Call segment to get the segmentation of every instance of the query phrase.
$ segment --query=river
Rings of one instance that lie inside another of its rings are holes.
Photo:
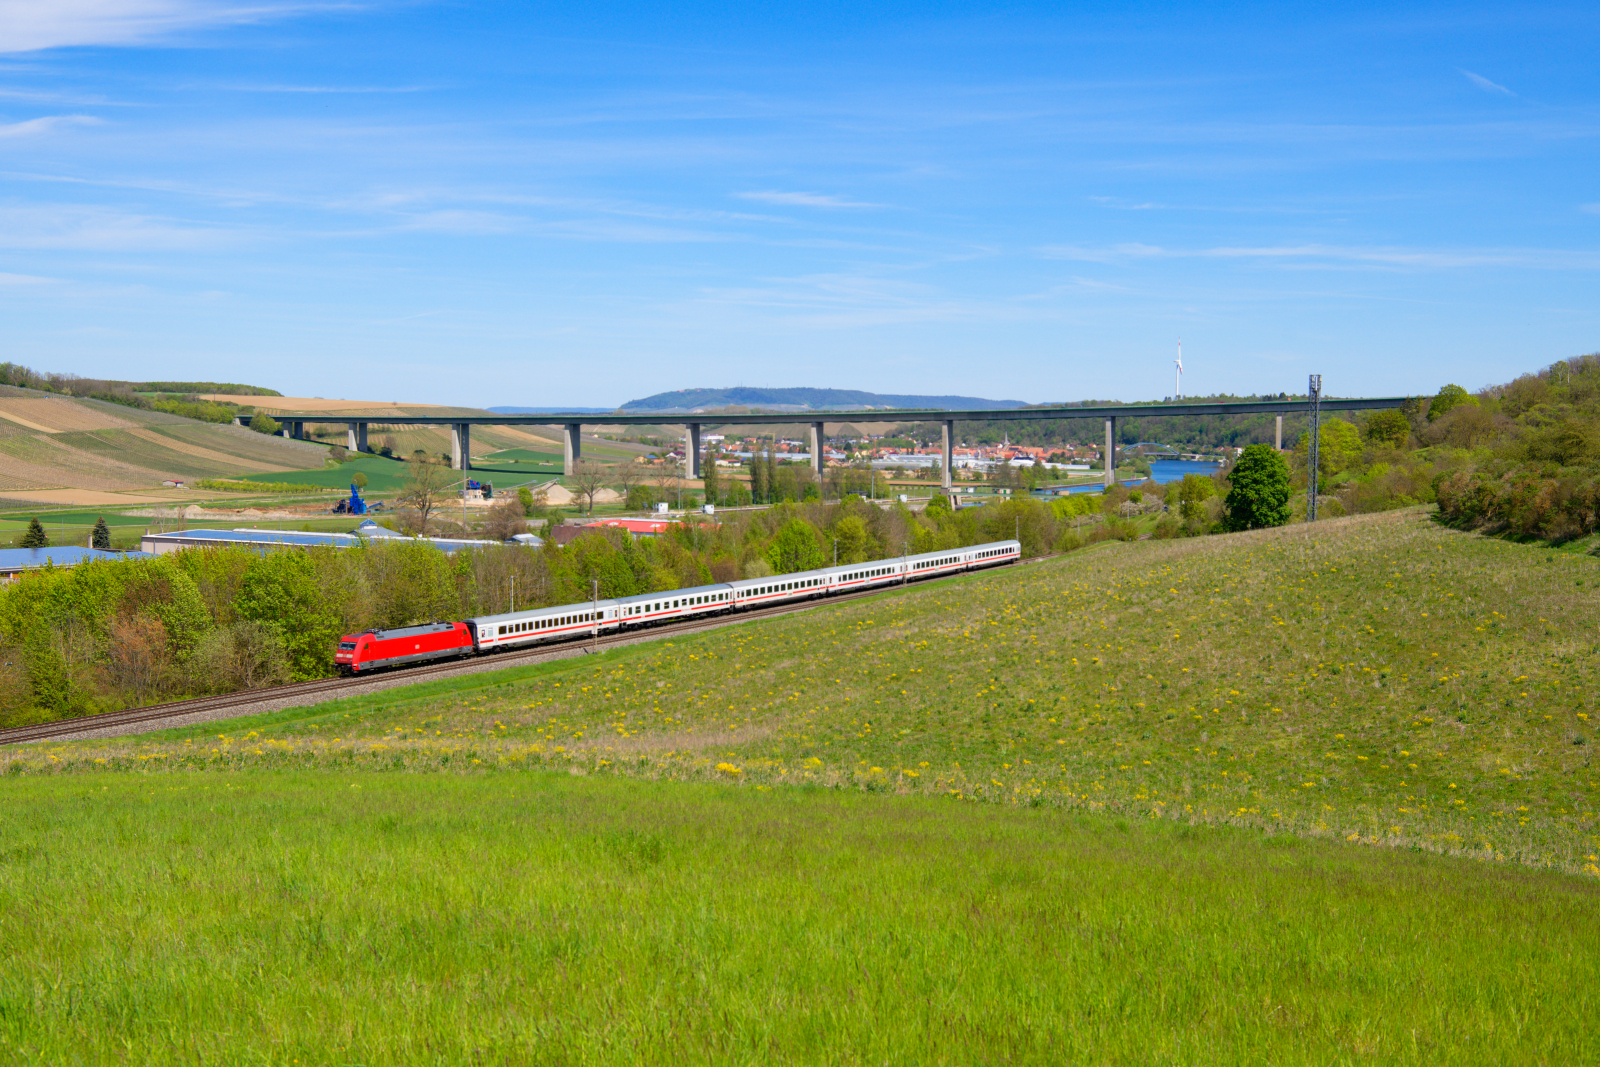
[[[1221,467],[1219,463],[1182,460],[1151,460],[1151,479],[1160,485],[1180,480],[1186,475],[1190,474],[1211,475]],[[1104,486],[1100,484],[1073,487],[1067,491],[1071,493],[1097,493],[1103,491]],[[1133,486],[1141,484],[1144,479],[1125,481],[1124,485]],[[1042,497],[1052,495],[1045,493],[1035,493]]]

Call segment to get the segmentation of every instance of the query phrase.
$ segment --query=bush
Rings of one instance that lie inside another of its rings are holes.
[[[1404,448],[1410,437],[1410,423],[1403,412],[1398,409],[1385,409],[1372,413],[1366,422],[1365,435],[1368,441],[1390,445],[1395,448]]]
[[[259,482],[240,480],[202,479],[194,483],[196,487],[213,491],[233,492],[257,494],[314,494],[334,491],[319,486],[274,482]]]
[[[256,432],[268,435],[278,434],[282,428],[280,423],[265,413],[256,413],[249,423],[249,428]]]
[[[1590,469],[1516,467],[1498,473],[1492,469],[1458,470],[1437,478],[1436,489],[1441,518],[1461,527],[1501,530],[1518,536],[1558,541],[1584,536],[1600,530],[1600,472]]]

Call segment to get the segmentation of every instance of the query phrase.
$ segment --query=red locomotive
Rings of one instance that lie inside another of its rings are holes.
[[[468,655],[474,651],[473,629],[464,623],[437,622],[429,624],[386,630],[372,630],[359,634],[344,635],[340,640],[335,655],[335,666],[341,674],[352,674],[387,667],[400,666]]]

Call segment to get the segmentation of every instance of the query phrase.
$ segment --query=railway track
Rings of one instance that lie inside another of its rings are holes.
[[[220,696],[190,699],[0,730],[0,745],[90,736],[108,737],[315,703],[345,695],[359,695],[437,678],[476,673],[564,658],[655,639],[709,630],[877,596],[896,587],[889,587],[694,619],[663,626],[572,640],[519,652],[472,657],[361,676],[328,678],[236,692]],[[1018,561],[1021,565],[1043,561],[1051,556],[1039,556]]]

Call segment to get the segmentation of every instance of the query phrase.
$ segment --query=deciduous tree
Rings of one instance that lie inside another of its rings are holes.
[[[1228,477],[1230,488],[1224,502],[1226,528],[1235,531],[1285,525],[1290,517],[1288,503],[1290,492],[1288,468],[1280,454],[1268,444],[1256,444],[1246,447]]]
[[[677,492],[679,477],[679,469],[675,460],[669,456],[665,456],[659,466],[653,468],[652,477],[657,492],[656,498],[659,502],[673,499]]]
[[[774,573],[791,573],[825,566],[826,558],[819,543],[815,528],[803,520],[795,518],[784,523],[779,529],[764,554]]]
[[[506,541],[519,534],[526,532],[527,527],[521,502],[515,499],[506,499],[488,509],[484,526],[484,536],[490,540]]]
[[[632,492],[642,481],[644,474],[640,466],[636,461],[629,459],[618,463],[612,471],[611,482],[625,502],[631,496]]]
[[[612,473],[604,466],[594,461],[582,460],[575,465],[571,478],[572,488],[587,501],[586,511],[592,513],[595,495],[604,488]]]
[[[171,665],[168,635],[160,620],[146,614],[125,614],[112,619],[107,628],[107,678],[113,685],[132,696],[132,704],[142,704],[162,687]]]
[[[1396,448],[1404,448],[1410,437],[1410,423],[1403,411],[1396,409],[1385,409],[1374,412],[1368,417],[1365,428],[1365,435],[1369,441],[1390,445]]]
[[[453,472],[441,465],[419,460],[408,464],[406,482],[397,500],[410,513],[404,517],[411,520],[408,524],[419,535],[426,534],[434,514],[444,502],[455,480]]]
[[[1428,422],[1433,422],[1457,407],[1464,405],[1477,405],[1477,400],[1461,386],[1454,384],[1447,384],[1439,390],[1438,394],[1430,401],[1427,414]]]

